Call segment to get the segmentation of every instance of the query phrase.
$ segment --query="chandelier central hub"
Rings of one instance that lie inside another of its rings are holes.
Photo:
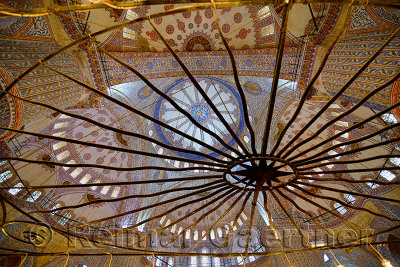
[[[224,179],[232,186],[236,188],[244,188],[247,190],[257,191],[255,190],[264,191],[271,190],[275,188],[288,185],[297,175],[297,169],[291,163],[279,158],[264,156],[260,156],[258,157],[253,157],[234,162],[226,169],[223,175]]]

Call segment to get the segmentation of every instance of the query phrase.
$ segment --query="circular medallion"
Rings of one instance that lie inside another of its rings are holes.
[[[137,94],[137,98],[141,100],[144,100],[151,96],[153,92],[153,90],[147,86],[146,86],[142,87],[142,88],[138,90]]]
[[[256,83],[252,81],[248,81],[244,83],[244,87],[247,92],[253,95],[260,95],[262,91],[260,86]]]
[[[193,108],[190,109],[190,113],[194,119],[198,122],[202,124],[203,123],[209,118],[209,110],[205,105],[199,104],[197,104],[191,107]]]

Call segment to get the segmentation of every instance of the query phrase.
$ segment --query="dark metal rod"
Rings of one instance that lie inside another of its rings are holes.
[[[227,202],[230,199],[239,192],[239,190],[231,189],[230,192],[233,191],[235,192],[231,193],[224,199],[215,207],[209,210],[205,213],[200,216],[196,221],[189,226],[185,228],[184,229],[183,231],[179,233],[176,237],[166,244],[166,246],[172,243],[176,240],[182,235],[183,235],[185,231],[190,229],[199,223],[206,217],[210,214],[214,212]],[[200,242],[203,238],[203,237],[202,235],[200,238]],[[188,253],[192,250],[190,248],[190,250],[186,252]]]
[[[151,21],[150,19],[149,21],[153,28],[157,33],[160,38],[166,46],[167,48],[181,67],[185,73],[189,78],[197,90],[202,96],[203,98],[213,111],[220,121],[225,127],[233,138],[245,153],[246,155],[250,155],[246,148],[233,130],[227,122],[223,116],[211,100],[197,81],[183,62],[161,34]],[[233,147],[235,153],[238,155],[242,155],[243,154]]]
[[[315,206],[336,217],[345,222],[347,221],[344,217],[335,210],[330,210],[323,206],[315,202],[304,196],[303,196],[297,192],[286,187],[283,188],[283,189],[292,194],[297,196],[298,197]],[[292,184],[293,187],[299,190],[300,190],[298,185],[294,184]]]
[[[93,147],[96,147],[116,151],[129,153],[159,158],[174,160],[178,160],[178,161],[195,163],[199,164],[206,165],[221,167],[226,167],[226,164],[218,164],[213,162],[209,162],[189,159],[180,157],[176,157],[167,155],[162,155],[155,153],[146,152],[142,150],[135,150],[127,148],[104,145],[97,143],[92,143],[73,139],[61,137],[45,134],[31,132],[3,127],[0,126],[0,129],[21,133],[34,136],[41,137],[49,139],[57,140],[77,144]]]
[[[121,171],[127,171],[150,170],[148,169],[157,170],[162,170],[178,172],[182,171],[197,170],[207,170],[215,172],[223,172],[223,170],[214,168],[204,167],[198,167],[176,168],[172,168],[157,166],[152,166],[130,167],[123,167],[109,166],[94,164],[70,164],[58,162],[51,161],[35,160],[25,159],[14,157],[2,157],[0,159],[4,160],[8,160],[19,161],[37,164],[42,164],[55,166],[70,167],[81,167],[96,168],[112,170]]]
[[[121,129],[116,128],[109,125],[104,124],[97,121],[81,115],[65,111],[44,103],[39,102],[26,99],[15,95],[9,94],[11,96],[26,102],[33,104],[39,105],[50,109],[63,114],[86,121],[105,129],[120,133],[126,135],[132,136],[138,138],[154,143],[160,146],[168,149],[186,153],[194,154],[222,163],[227,163],[227,162],[217,158],[201,152],[190,150],[168,145],[153,138]]]
[[[301,184],[324,190],[326,190],[339,193],[348,194],[349,194],[366,198],[373,199],[381,200],[390,202],[399,203],[400,203],[400,200],[398,199],[394,199],[383,197],[372,195],[365,194],[351,191],[328,187],[313,183],[308,183],[300,181],[296,181],[297,184]],[[298,187],[297,185],[296,188]]]
[[[247,234],[246,244],[245,249],[245,254],[248,255],[248,250],[251,234],[251,229],[252,229],[255,212],[256,205],[258,197],[260,191],[258,190],[253,193],[253,199],[251,208],[251,212],[249,222],[249,226]]]
[[[299,172],[300,175],[321,174],[325,174],[340,173],[351,173],[368,172],[372,172],[384,170],[400,170],[400,167],[376,167],[378,168],[373,168],[355,169],[337,170],[328,170],[308,172]]]
[[[366,150],[381,146],[393,143],[399,141],[400,141],[400,138],[394,138],[396,139],[389,140],[382,142],[374,144],[356,149],[351,150],[336,154],[337,155],[330,155],[325,157],[307,161],[295,166],[300,166],[309,164],[317,162],[321,162],[321,161],[330,159],[343,156],[346,155],[352,154],[357,152]]]
[[[160,214],[152,217],[134,225],[130,226],[124,229],[131,229],[140,225],[148,222],[162,217],[163,216],[167,215],[176,210],[183,207],[191,204],[198,203],[201,201],[206,200],[212,197],[221,192],[225,191],[224,187],[220,189],[211,193],[210,195],[203,197],[199,199],[192,200],[179,205]],[[150,235],[152,236],[163,231],[176,224],[192,216],[198,212],[213,204],[217,201],[218,201],[228,194],[228,195],[231,193],[236,189],[232,189],[214,199],[213,200],[206,203],[198,208],[194,210],[182,217],[166,225],[160,229]],[[146,239],[144,240],[147,240],[147,236]]]
[[[244,190],[241,195],[235,199],[231,205],[225,211],[220,217],[219,219],[215,221],[213,225],[209,228],[204,235],[202,234],[201,238],[199,238],[198,242],[191,247],[188,251],[189,254],[196,246],[197,246],[202,242],[203,238],[211,232],[217,225],[236,205],[242,198],[246,192]],[[225,202],[225,200],[219,207],[217,206],[218,208],[222,206]],[[236,194],[240,191],[238,190],[237,189]],[[201,221],[199,217],[199,222]],[[214,212],[216,210],[215,208]]]
[[[95,252],[68,252],[68,256],[92,256],[103,257],[112,255],[113,256],[118,256],[135,257],[149,255],[171,257],[212,257],[225,258],[242,257],[243,253],[238,252],[213,254],[214,253],[196,253],[174,252],[146,251],[144,250],[130,249],[138,252],[111,252],[110,254]],[[249,253],[248,256],[268,256],[281,255],[287,253],[300,253],[318,251],[324,251],[328,249],[341,249],[361,247],[368,247],[371,245],[379,246],[381,245],[396,244],[400,243],[400,241],[396,240],[392,241],[370,242],[361,243],[357,241],[348,242],[351,244],[345,244],[341,243],[337,245],[327,246],[318,246],[311,248],[297,249],[293,249],[282,251],[275,251],[257,252]],[[25,256],[25,255],[38,257],[39,256],[67,256],[66,252],[35,252],[10,248],[0,247],[0,250],[11,251],[14,253],[0,253],[0,256],[14,256],[18,255]],[[390,232],[394,229],[400,228],[400,226],[390,227]],[[98,242],[99,245],[107,245],[103,243]],[[372,237],[372,235],[368,235],[367,237]],[[112,247],[112,245],[108,245],[108,246]],[[118,245],[113,247],[119,247]],[[125,249],[129,249],[127,246]]]
[[[400,73],[399,71],[396,75],[387,82],[377,88],[369,93],[364,97],[355,105],[350,109],[326,123],[323,127],[315,132],[312,136],[304,140],[296,145],[298,147],[307,143],[312,140],[316,140],[314,139],[321,133],[327,129],[328,129],[328,127],[346,116],[350,114],[361,106],[369,99],[379,92],[383,90],[398,79],[400,77]],[[303,151],[303,152],[298,154],[295,156],[296,158],[312,150],[308,149],[307,148],[307,152]],[[294,146],[288,153],[286,153],[284,157],[286,157],[291,154],[294,150],[293,151]]]
[[[327,139],[315,145],[309,149],[306,151],[311,151],[310,149],[315,149],[329,142],[346,133],[358,128],[359,127],[365,124],[374,119],[379,117],[393,109],[400,107],[400,102],[399,102],[396,104],[392,105],[392,106],[385,109],[380,112],[375,114],[364,120],[358,123],[357,123],[350,127],[344,130],[339,133],[334,135]]]
[[[178,182],[182,182],[198,180],[205,180],[219,178],[223,177],[220,175],[209,175],[207,176],[196,176],[176,178],[172,178],[152,180],[135,181],[121,182],[94,183],[86,184],[55,184],[51,185],[33,186],[25,186],[24,189],[44,189],[51,188],[49,189],[62,188],[84,188],[94,186],[112,186],[127,185],[146,184],[155,183]],[[0,190],[5,190],[10,189],[15,187],[13,186],[1,186]]]
[[[304,176],[299,177],[301,178],[311,180],[318,182],[325,182],[323,181],[330,182],[343,182],[352,184],[363,183],[363,184],[368,183],[373,183],[381,185],[389,186],[390,185],[400,185],[400,181],[390,181],[386,182],[382,181],[369,179],[363,180],[354,180],[343,178],[315,178]]]
[[[172,131],[173,132],[178,134],[211,150],[227,157],[232,158],[229,154],[223,152],[206,143],[199,140],[183,132],[178,130],[175,128],[140,111],[132,107],[127,104],[112,97],[86,84],[55,69],[45,65],[46,67],[59,74],[67,78],[84,87],[97,94],[118,105],[146,119],[158,124],[163,127]]]
[[[234,220],[232,221],[235,222],[231,225],[229,225],[230,228],[224,240],[219,248],[218,247],[217,253],[219,252],[221,248],[225,245],[229,237],[229,236],[237,224],[238,222],[239,217],[245,208],[248,201],[252,193],[253,192],[248,192],[248,193],[245,198],[239,211],[236,215]]]
[[[384,159],[389,158],[400,157],[400,154],[392,154],[388,155],[381,155],[367,158],[350,160],[340,161],[332,161],[314,165],[303,167],[305,168],[298,168],[299,171],[302,171],[324,166],[329,165],[333,165],[350,164],[354,164],[363,162],[370,161],[378,159]]]
[[[334,198],[332,197],[319,195],[308,191],[300,187],[299,187],[301,191],[307,194],[316,198],[324,199],[333,201],[338,203],[341,205],[355,210],[364,211],[376,216],[384,218],[391,221],[400,221],[400,219],[395,219],[379,213],[374,212],[365,208],[359,207],[354,206],[349,204],[342,201],[338,198]],[[354,193],[350,193],[348,194],[352,194]]]
[[[213,137],[220,143],[227,148],[232,151],[237,151],[233,147],[229,145],[218,135],[201,124],[192,117],[190,113],[185,110],[180,106],[169,96],[160,90],[155,86],[143,75],[138,71],[128,64],[117,58],[96,43],[95,43],[97,47],[101,49],[105,53],[114,60],[123,66],[128,69],[140,78],[148,86],[159,95],[165,99],[191,122],[200,129]]]
[[[288,18],[289,8],[290,4],[285,4],[282,19],[282,24],[280,30],[278,49],[276,57],[273,78],[272,86],[270,96],[268,109],[266,122],[262,141],[261,154],[267,154],[268,140],[270,135],[271,129],[272,118],[274,110],[275,102],[277,91],[280,74],[283,55],[285,39],[286,35]]]
[[[242,87],[239,80],[238,72],[237,67],[233,53],[222,32],[220,27],[216,12],[216,8],[214,7],[213,11],[216,24],[218,32],[228,53],[231,62],[233,75],[234,77],[235,83],[242,101],[242,107],[243,109],[245,122],[249,132],[250,136],[251,146],[253,154],[257,154],[257,151],[255,145],[255,135],[249,119],[249,113],[247,107],[247,101]]]
[[[296,135],[297,136],[293,137],[279,153],[279,156],[302,135],[329,107],[332,104],[340,97],[343,93],[358,77],[380,53],[396,36],[400,29],[399,27],[381,46],[363,65],[346,83],[314,116]],[[296,149],[299,145],[297,144],[286,153],[282,158],[286,158],[290,153]]]
[[[33,213],[51,213],[56,212],[60,210],[81,208],[82,207],[88,206],[93,204],[104,203],[116,202],[125,200],[133,198],[146,198],[153,197],[157,196],[174,192],[186,191],[191,190],[201,189],[205,187],[217,184],[223,184],[225,180],[221,179],[213,182],[197,186],[184,187],[180,188],[175,188],[167,190],[157,192],[149,194],[130,195],[117,198],[105,199],[101,199],[95,200],[88,202],[75,205],[73,205],[63,206],[55,209],[43,211],[42,210],[36,211],[31,212]]]
[[[293,218],[287,210],[283,205],[279,199],[271,189],[270,193],[273,197],[281,209],[289,219],[291,222],[295,227],[299,233],[307,242],[309,247],[311,247],[309,243],[307,238],[306,238],[298,225],[294,220]],[[266,195],[266,192],[264,190],[263,195],[267,196]],[[266,196],[265,198],[266,200]]]
[[[137,209],[125,212],[119,214],[92,221],[76,226],[74,227],[82,227],[98,223],[104,221],[109,220],[127,215],[139,212],[140,211],[145,210],[159,206],[173,202],[186,198],[193,196],[193,195],[209,191],[215,189],[221,188],[221,185],[217,185],[209,187],[203,189],[191,192],[187,194],[164,201],[158,203],[145,206],[138,208]]]

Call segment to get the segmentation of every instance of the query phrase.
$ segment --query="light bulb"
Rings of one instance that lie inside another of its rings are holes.
[[[340,264],[335,267],[346,267],[344,265]]]
[[[385,259],[382,260],[382,265],[386,267],[393,267],[393,266],[389,260]]]

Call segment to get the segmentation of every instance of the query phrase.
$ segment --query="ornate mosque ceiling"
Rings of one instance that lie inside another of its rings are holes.
[[[255,266],[375,266],[387,258],[394,263],[398,254],[387,246],[376,247],[382,259],[371,256],[374,252],[370,247],[329,247],[329,242],[341,240],[339,236],[327,236],[323,231],[389,230],[396,243],[400,210],[398,206],[399,150],[398,104],[399,76],[399,20],[398,10],[374,6],[330,4],[293,5],[286,22],[284,5],[227,6],[216,10],[220,31],[215,20],[212,6],[158,17],[154,14],[186,7],[181,4],[153,5],[118,9],[107,1],[109,6],[85,12],[61,12],[47,16],[27,17],[9,16],[0,18],[0,83],[7,94],[1,98],[0,156],[8,161],[0,161],[1,200],[9,210],[12,205],[21,214],[3,216],[4,235],[0,236],[0,248],[7,247],[36,255],[40,246],[47,255],[86,252],[84,245],[69,249],[62,234],[68,233],[107,248],[91,248],[89,255],[68,256],[69,264],[76,266],[95,266],[95,254],[108,253],[113,266]],[[49,5],[48,1],[9,1],[1,4],[0,11],[15,12]],[[54,237],[31,237],[41,229],[31,230],[28,240],[25,220],[38,220],[54,229]],[[346,84],[388,38],[392,38],[352,84]],[[59,259],[30,259],[25,264],[55,266],[63,264]],[[295,231],[297,235],[281,238],[279,242],[267,242],[286,230]],[[388,233],[370,237],[369,241],[384,244],[390,238]],[[319,78],[312,80],[328,51],[329,56]],[[62,6],[93,3],[59,0],[56,4]],[[304,245],[302,234],[315,233],[315,239]],[[281,24],[287,24],[286,38],[280,38]],[[143,255],[132,260],[120,251]],[[136,24],[128,22],[146,16],[154,16]],[[57,51],[71,42],[77,42],[71,49]],[[106,27],[115,27],[102,34],[95,34]],[[236,65],[231,62],[227,49],[232,52]]]

